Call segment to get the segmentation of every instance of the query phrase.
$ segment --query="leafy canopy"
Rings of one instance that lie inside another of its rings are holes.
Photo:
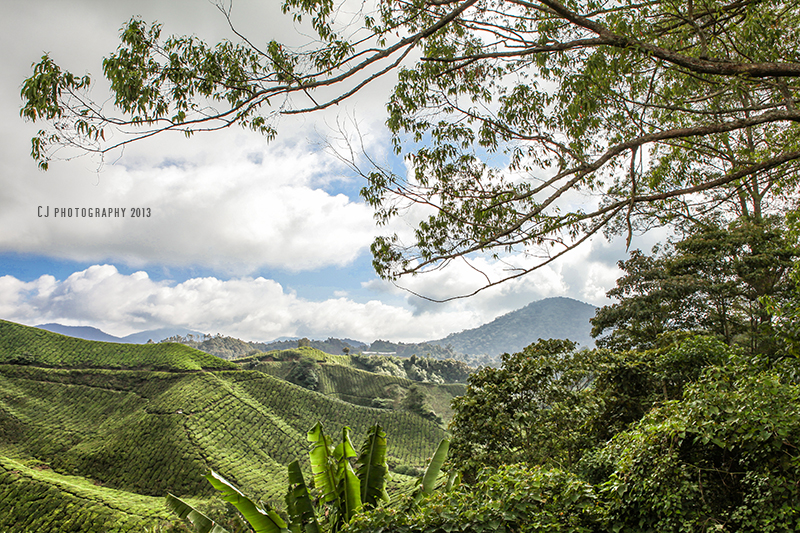
[[[759,225],[743,218],[723,227],[707,221],[691,228],[687,236],[650,257],[635,249],[627,261],[620,261],[619,266],[625,273],[617,282],[617,286],[606,294],[618,302],[600,309],[591,321],[598,346],[619,350],[655,347],[658,342],[658,336],[669,331],[693,331],[715,335],[727,344],[743,346],[750,353],[775,354],[779,348],[774,329],[774,308],[786,304],[793,299],[793,283],[790,277],[791,268],[800,253],[796,237],[786,230],[777,218],[764,218]]]
[[[120,47],[103,61],[103,75],[110,81],[113,110],[89,99],[90,76],[71,75],[45,55],[22,86],[22,117],[46,124],[33,141],[31,154],[44,170],[59,149],[66,145],[102,155],[127,143],[168,131],[190,134],[240,125],[272,138],[276,116],[322,110],[345,100],[387,73],[399,78],[387,101],[388,122],[397,152],[408,157],[413,171],[401,176],[380,168],[362,170],[369,181],[362,193],[382,224],[400,215],[409,204],[422,204],[431,215],[419,222],[411,243],[391,234],[378,237],[372,247],[376,271],[386,279],[438,269],[454,259],[476,253],[537,255],[538,260],[515,265],[499,278],[486,277],[486,287],[522,275],[549,262],[603,230],[631,234],[653,223],[675,222],[714,210],[759,219],[766,212],[783,208],[796,191],[800,142],[800,4],[762,0],[619,1],[579,0],[384,0],[363,4],[355,15],[332,0],[283,0],[283,12],[315,37],[299,49],[252,37],[210,45],[193,36],[162,37],[162,27],[134,18],[122,27]],[[230,6],[217,5],[230,22]]]
[[[800,434],[798,359],[747,354],[712,337],[673,335],[671,344],[662,336],[660,348],[619,352],[599,350],[577,352],[565,341],[542,341],[504,359],[501,369],[484,369],[471,378],[468,392],[457,404],[452,428],[451,460],[455,469],[464,469],[464,479],[471,483],[463,489],[424,500],[412,514],[397,513],[382,508],[357,517],[348,531],[544,531],[652,531],[679,532],[732,531],[751,532],[796,530],[800,525],[800,456],[797,445]]]

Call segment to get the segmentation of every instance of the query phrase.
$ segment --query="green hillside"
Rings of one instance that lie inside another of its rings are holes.
[[[224,475],[253,496],[280,504],[285,494],[287,464],[307,451],[306,431],[318,421],[333,435],[345,424],[352,428],[354,442],[360,442],[369,426],[380,422],[389,436],[389,463],[395,466],[421,467],[445,433],[438,425],[408,411],[373,408],[341,400],[346,380],[368,389],[371,374],[326,362],[323,381],[339,392],[328,394],[311,391],[260,371],[239,369],[236,365],[181,345],[124,345],[78,340],[5,322],[0,325],[0,474],[3,478],[0,502],[0,531],[67,531],[54,522],[83,523],[79,531],[142,531],[142,525],[170,517],[163,508],[163,496],[170,491],[182,497],[208,499],[216,496],[203,475],[210,467]],[[48,524],[19,519],[43,510],[56,517]],[[395,483],[409,479],[395,474]],[[129,503],[113,503],[116,497]]]
[[[71,532],[99,531],[114,533],[133,531],[144,532],[150,524],[170,522],[173,518],[163,505],[163,498],[144,496],[100,486],[82,477],[59,475],[43,465],[29,466],[22,462],[0,456],[0,531],[44,532],[48,531]]]
[[[303,347],[287,350],[274,351],[236,360],[240,365],[293,382],[327,396],[339,399],[355,405],[400,410],[402,402],[411,386],[416,386],[425,396],[427,405],[434,414],[440,416],[445,425],[452,417],[451,401],[455,397],[463,394],[466,389],[466,379],[470,368],[460,361],[380,356],[348,355],[331,355],[310,347]],[[304,372],[314,374],[311,383],[297,379],[299,367],[304,363],[309,364]],[[453,380],[458,380],[454,383],[446,383]]]
[[[0,363],[27,364],[46,367],[75,368],[144,369],[150,370],[187,371],[235,369],[236,366],[215,356],[176,343],[141,345],[88,341],[14,323],[0,320]]]

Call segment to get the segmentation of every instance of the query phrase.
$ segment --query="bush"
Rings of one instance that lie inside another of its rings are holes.
[[[762,532],[799,530],[800,526],[800,428],[800,387],[774,371],[755,372],[748,366],[736,365],[710,369],[698,382],[687,386],[682,400],[670,402],[654,409],[634,428],[618,435],[601,453],[613,462],[616,470],[602,488],[608,502],[608,528],[617,531],[743,531]]]
[[[285,380],[310,390],[315,391],[319,389],[319,378],[315,370],[315,363],[307,358],[302,358],[294,363]]]
[[[401,464],[392,471],[395,473],[408,476],[417,477],[421,476],[424,472],[420,469],[406,464]]]
[[[373,509],[356,516],[344,531],[348,533],[371,533],[377,531],[400,533],[468,532],[472,533],[507,532],[531,533],[539,532],[585,533],[595,530],[601,518],[593,487],[569,473],[555,469],[549,470],[521,465],[505,465],[496,470],[484,469],[474,486],[462,485],[450,491],[438,491],[415,506],[409,502],[403,505]]]

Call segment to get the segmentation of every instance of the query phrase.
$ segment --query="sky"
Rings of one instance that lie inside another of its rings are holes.
[[[80,157],[51,163],[49,171],[41,172],[29,155],[31,138],[39,128],[19,118],[21,84],[31,73],[31,67],[46,51],[63,69],[100,78],[102,58],[115,50],[121,25],[134,15],[163,24],[164,34],[193,34],[209,42],[234,37],[221,14],[209,0],[30,0],[19,2],[2,1],[2,82],[0,86],[0,246],[0,318],[28,325],[48,323],[96,327],[117,336],[160,327],[176,327],[264,342],[280,337],[351,338],[366,342],[378,339],[409,343],[435,339],[479,325],[545,297],[566,296],[599,306],[609,303],[605,296],[620,273],[615,263],[626,257],[624,237],[609,242],[600,237],[558,261],[523,278],[487,290],[469,298],[436,305],[379,279],[372,270],[369,244],[386,229],[376,227],[371,209],[357,195],[364,182],[332,153],[342,135],[336,124],[345,124],[345,136],[357,130],[370,156],[395,166],[384,121],[390,78],[325,113],[280,119],[277,139],[268,143],[257,134],[236,128],[186,139],[181,134],[165,135],[130,146],[105,158]],[[279,12],[277,0],[233,0],[232,19],[238,30],[255,42],[303,40],[300,30]],[[399,281],[403,288],[438,300],[472,291],[481,281],[472,266],[500,275],[504,266],[480,257],[455,262],[443,271]],[[125,210],[124,217],[73,216],[81,210]],[[388,229],[407,233],[413,225],[414,212]],[[635,240],[634,247],[650,250],[656,235]],[[95,99],[106,99],[101,87],[95,87]]]

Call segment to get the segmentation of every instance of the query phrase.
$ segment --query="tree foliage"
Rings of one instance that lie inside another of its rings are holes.
[[[756,217],[783,207],[796,191],[800,125],[800,5],[762,0],[623,1],[610,3],[593,0],[455,0],[381,1],[361,7],[355,17],[332,0],[284,0],[282,10],[316,37],[297,50],[272,40],[262,46],[247,38],[210,45],[193,36],[162,37],[162,26],[133,18],[122,27],[119,48],[104,59],[103,73],[110,83],[114,108],[109,110],[87,97],[92,77],[71,75],[45,55],[22,86],[23,118],[46,123],[32,142],[32,157],[45,169],[58,149],[66,146],[103,154],[122,145],[168,131],[192,133],[241,125],[272,138],[275,116],[316,111],[339,103],[390,72],[399,77],[386,105],[395,148],[412,162],[410,175],[397,175],[385,169],[364,169],[368,182],[362,193],[382,224],[399,215],[408,204],[423,204],[433,213],[419,223],[411,243],[392,233],[378,237],[372,247],[376,271],[385,278],[434,270],[466,254],[538,253],[538,261],[513,264],[502,278],[487,277],[486,286],[538,269],[603,230],[631,234],[653,222],[673,222],[713,211]],[[585,201],[574,202],[574,192],[586,193]],[[230,6],[218,5],[230,22]]]
[[[519,462],[554,465],[570,465],[579,457],[579,451],[586,447],[585,436],[578,432],[571,433],[568,429],[582,426],[589,415],[590,408],[585,401],[585,389],[590,383],[590,375],[579,361],[586,353],[576,351],[573,342],[557,340],[540,341],[519,353],[502,355],[502,368],[485,367],[469,377],[468,390],[464,395],[453,400],[454,416],[450,426],[453,433],[450,456],[455,468],[464,472],[465,479],[474,480],[480,469]],[[577,439],[570,441],[570,434]]]
[[[604,350],[573,352],[568,344],[539,343],[519,354],[504,357],[504,365],[473,381],[454,418],[451,461],[454,469],[465,468],[467,487],[422,501],[410,514],[383,508],[354,519],[351,531],[383,530],[410,532],[437,531],[657,531],[676,532],[743,531],[751,532],[796,530],[800,524],[800,454],[798,450],[800,427],[796,359],[745,355],[716,338],[683,335],[656,349],[615,352]],[[574,387],[566,387],[578,377],[588,382],[576,397]],[[478,443],[469,449],[470,438]]]
[[[613,460],[614,471],[603,488],[608,497],[609,522],[620,525],[620,531],[790,531],[800,527],[799,455],[797,445],[800,434],[800,413],[797,409],[800,391],[796,383],[780,371],[768,370],[753,371],[753,366],[739,362],[725,367],[713,367],[696,382],[688,386],[681,400],[667,403],[651,411],[637,426],[614,439],[603,452]]]
[[[619,266],[625,273],[608,295],[619,302],[599,309],[592,321],[595,338],[610,330],[609,334],[598,339],[597,344],[617,350],[654,347],[660,334],[671,331],[692,331],[716,335],[726,343],[744,346],[751,353],[774,353],[779,349],[773,325],[773,314],[767,301],[779,305],[790,300],[793,286],[789,275],[794,261],[800,254],[796,239],[787,233],[778,219],[763,219],[759,224],[747,219],[741,219],[725,226],[707,222],[693,227],[686,237],[651,257],[634,250],[627,261],[620,261]]]
[[[521,465],[507,465],[494,470],[484,471],[474,485],[462,485],[451,491],[439,491],[420,501],[418,506],[405,510],[388,507],[361,514],[348,525],[347,533],[386,531],[398,533],[479,532],[488,533],[518,531],[527,533],[553,531],[568,533],[590,533],[599,518],[597,499],[593,487],[573,474],[555,469],[546,469]]]
[[[504,354],[501,368],[483,368],[471,377],[466,394],[453,400],[454,416],[449,428],[453,433],[450,458],[453,467],[463,472],[466,480],[474,480],[481,469],[520,462],[577,470],[584,455],[640,420],[653,406],[681,398],[686,385],[698,379],[705,368],[725,362],[728,347],[718,341],[704,337],[686,339],[678,337],[656,349],[622,352],[603,350],[576,350],[573,343],[557,340],[541,341],[514,355]]]
[[[319,378],[315,370],[315,362],[306,358],[302,358],[294,363],[286,378],[287,381],[303,387],[309,390],[315,391],[318,390],[319,384]]]

